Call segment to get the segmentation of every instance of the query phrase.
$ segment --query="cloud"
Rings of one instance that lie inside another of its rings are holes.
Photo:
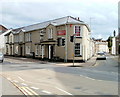
[[[118,0],[105,0],[107,1],[101,0],[23,0],[2,0],[2,2],[0,6],[2,6],[2,9],[0,9],[0,16],[2,16],[2,20],[0,20],[1,23],[7,27],[10,28],[25,26],[37,23],[46,21],[57,18],[70,15],[71,16],[78,17],[82,20],[89,24],[90,24],[90,17],[91,19],[92,17],[91,22],[92,30],[94,35],[92,36],[96,36],[99,33],[101,33],[102,37],[106,38],[106,36],[110,36],[114,29],[115,30],[117,31],[118,16],[116,15],[118,14],[117,5]],[[105,3],[106,2],[108,3]]]

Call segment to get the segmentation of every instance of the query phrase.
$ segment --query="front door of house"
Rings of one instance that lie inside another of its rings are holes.
[[[48,48],[48,58],[51,59],[53,58],[53,54],[54,50],[53,45],[49,45]]]
[[[10,55],[12,55],[12,46],[10,46]]]
[[[54,53],[53,44],[51,47],[51,58],[53,58],[53,51]]]
[[[20,46],[20,56],[22,56],[22,51],[23,53],[22,49],[22,46]]]

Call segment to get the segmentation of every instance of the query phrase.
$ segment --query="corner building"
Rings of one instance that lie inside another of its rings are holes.
[[[21,28],[20,31],[15,32],[18,33],[13,36],[17,35],[18,38],[14,39],[14,41],[16,40],[14,47],[15,48],[13,52],[14,52],[15,55],[15,49],[19,55],[28,57],[32,55],[32,56],[36,58],[53,60],[57,58],[57,59],[61,59],[66,61],[67,63],[67,60],[73,60],[73,56],[75,60],[80,60],[87,61],[90,57],[91,59],[92,55],[90,51],[90,44],[91,40],[90,39],[90,35],[91,35],[89,26],[87,24],[80,20],[70,16],[66,16],[68,17],[64,17],[48,21],[41,23],[36,24],[24,27]],[[74,36],[74,42],[70,42],[72,41],[72,36]],[[15,45],[19,46],[16,49]],[[17,50],[18,49],[20,50]]]

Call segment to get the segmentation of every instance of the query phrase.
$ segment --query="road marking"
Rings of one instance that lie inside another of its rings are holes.
[[[30,91],[33,95],[39,95],[31,89],[27,87],[25,88]]]
[[[9,80],[11,80],[11,78],[6,78]]]
[[[21,85],[28,86],[28,85],[24,83],[20,83],[23,84]]]
[[[17,80],[13,80],[14,82],[19,83]]]
[[[28,94],[23,88],[23,87],[18,88],[20,89],[20,92],[21,90],[24,95],[28,95]]]
[[[104,80],[99,80],[91,78],[86,76],[81,75],[79,76],[84,77],[91,80],[102,81]]]
[[[43,90],[41,91],[48,94],[52,94],[52,93],[48,91]]]
[[[33,95],[31,92],[26,89],[26,87],[20,87],[21,91],[24,92],[25,95]]]
[[[38,90],[40,88],[34,87],[29,87],[36,90]]]
[[[72,94],[64,90],[57,87],[54,87],[61,91],[69,95],[73,95]]]
[[[23,81],[25,81],[25,80],[18,76],[19,79]]]

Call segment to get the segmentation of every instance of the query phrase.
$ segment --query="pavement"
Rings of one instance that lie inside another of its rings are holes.
[[[59,65],[71,67],[90,67],[95,65],[96,63],[96,57],[95,56],[93,57],[87,61],[85,62],[81,62],[77,63],[79,62],[74,63],[74,66],[72,62],[70,63],[58,63],[55,65]]]
[[[69,67],[88,67],[94,66],[96,63],[96,56],[95,56],[91,58],[85,62],[76,62],[75,61],[74,66],[73,65],[73,63],[71,62],[66,63],[62,62],[52,62],[44,61],[37,59],[28,58],[18,57],[7,56],[5,57],[9,59],[6,59],[10,62],[12,62],[11,60],[14,59],[17,61],[14,61],[14,63],[21,63],[21,61],[24,61],[22,63],[34,63],[47,64],[51,64],[64,66]]]
[[[0,95],[20,95],[24,95],[16,86],[11,83],[13,82],[11,82],[5,78],[1,76],[0,77],[0,85],[1,83]],[[25,96],[23,96],[23,97],[24,97]]]

